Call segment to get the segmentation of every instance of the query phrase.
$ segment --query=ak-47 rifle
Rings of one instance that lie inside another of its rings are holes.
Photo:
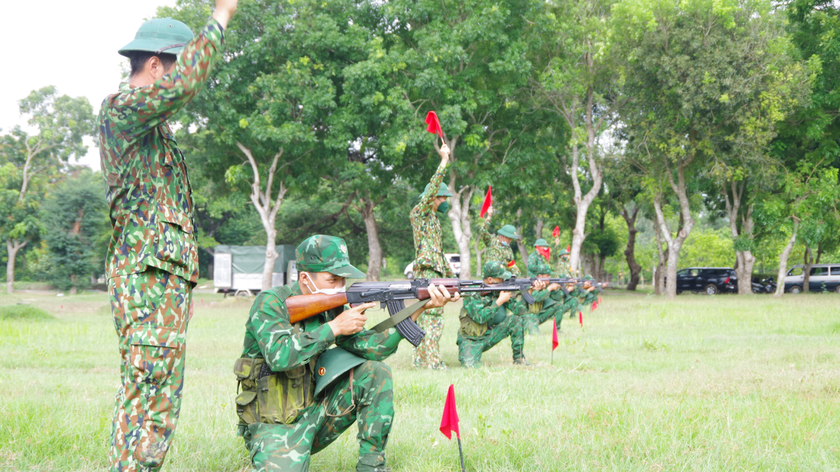
[[[400,334],[417,347],[426,333],[408,317],[416,311],[430,298],[429,285],[444,286],[451,293],[479,292],[483,293],[509,291],[521,293],[524,301],[529,304],[533,304],[535,300],[528,290],[537,280],[560,284],[562,290],[566,293],[565,284],[583,284],[583,279],[567,278],[512,278],[497,284],[487,284],[482,280],[438,279],[419,279],[408,281],[378,282],[360,282],[352,284],[344,293],[330,295],[320,294],[300,295],[287,298],[285,303],[292,323],[296,323],[326,311],[348,304],[352,306],[370,302],[379,302],[382,308],[389,310],[390,318],[375,326],[374,330],[380,332],[394,326]],[[421,301],[406,309],[405,300],[417,299]]]

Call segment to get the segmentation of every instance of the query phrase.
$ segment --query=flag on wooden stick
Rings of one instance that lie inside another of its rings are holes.
[[[559,226],[555,226],[555,227],[552,233],[552,237],[557,237],[560,235],[560,231]]]
[[[480,211],[480,217],[483,218],[486,213],[492,205],[492,187],[488,185],[488,190],[486,194],[485,198]]]
[[[425,122],[428,126],[427,127],[427,132],[443,137],[442,131],[439,119],[434,111],[429,111],[425,120]]]
[[[462,472],[465,471],[464,459],[459,430],[459,420],[456,407],[454,389],[454,385],[450,385],[446,399],[440,427],[441,433],[451,440],[451,434],[454,430],[458,441],[459,451]]]
[[[582,329],[583,325],[582,311],[579,311],[579,323]]]

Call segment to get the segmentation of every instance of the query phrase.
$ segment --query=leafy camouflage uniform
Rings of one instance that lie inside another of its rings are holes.
[[[524,342],[524,333],[520,315],[526,311],[524,302],[516,298],[511,299],[500,307],[496,304],[498,293],[493,293],[482,295],[476,292],[471,292],[464,297],[460,318],[461,324],[457,337],[457,344],[459,348],[459,359],[463,367],[480,367],[482,354],[506,338],[510,337],[514,363],[525,363],[525,357],[523,352]],[[498,261],[492,261],[485,264],[484,269],[484,277],[500,277],[504,279],[510,278],[511,274],[505,270],[505,264]],[[493,269],[487,270],[492,265]]]
[[[521,277],[521,272],[519,268],[515,263],[512,247],[503,245],[496,234],[489,232],[489,218],[483,218],[479,226],[479,232],[486,249],[483,256],[484,260],[491,261],[501,261],[505,263],[507,268],[515,277]],[[509,264],[514,261],[514,265]]]
[[[365,330],[350,336],[335,336],[327,323],[349,308],[345,306],[330,310],[293,325],[284,299],[302,293],[297,281],[289,286],[277,287],[260,293],[253,305],[247,322],[242,358],[264,359],[267,375],[277,379],[274,385],[285,385],[287,390],[280,392],[283,399],[280,418],[262,418],[261,422],[245,423],[240,421],[239,434],[243,436],[255,470],[308,471],[311,456],[329,445],[358,420],[359,460],[356,471],[385,470],[385,449],[394,414],[392,374],[389,367],[381,362],[396,351],[402,337],[392,328],[382,333]],[[343,239],[326,236],[314,236],[301,243],[297,250],[297,262],[299,270],[310,272],[332,272],[349,266]],[[330,386],[318,398],[314,397],[315,377],[312,371],[319,355],[334,344],[367,360],[352,370],[352,377],[346,376]],[[264,400],[258,396],[255,400],[263,407]]]
[[[416,278],[454,278],[454,275],[442,249],[442,228],[434,207],[435,198],[445,175],[447,164],[441,163],[422,196],[418,204],[411,209],[410,216],[415,247],[414,273]],[[424,367],[434,369],[442,369],[447,368],[440,355],[439,341],[443,328],[443,308],[436,308],[425,311],[417,321],[418,326],[427,332],[421,343],[416,347],[413,354],[414,367]]]
[[[535,298],[536,302],[529,307],[526,313],[522,315],[523,328],[526,333],[534,335],[539,334],[539,325],[550,319],[555,319],[559,330],[564,312],[564,304],[566,300],[563,291],[558,289],[553,291],[541,290],[532,292],[532,296]],[[543,274],[551,275],[551,270],[543,256],[535,251],[529,258],[528,277],[536,277]]]
[[[183,156],[166,121],[196,95],[209,73],[223,43],[223,29],[215,20],[211,20],[183,49],[173,72],[150,86],[135,88],[124,82],[119,92],[106,98],[102,104],[98,122],[102,172],[106,181],[113,230],[106,260],[110,300],[119,342],[122,384],[117,394],[110,449],[111,470],[158,470],[163,462],[175,429],[181,404],[186,333],[192,296],[191,290],[198,277],[198,263],[191,191]]]

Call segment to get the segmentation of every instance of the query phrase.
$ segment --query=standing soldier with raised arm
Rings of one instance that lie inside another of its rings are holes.
[[[448,164],[450,151],[447,145],[443,144],[439,151],[441,158],[440,164],[420,198],[419,203],[413,207],[410,213],[415,249],[414,273],[417,278],[454,278],[454,275],[442,249],[442,230],[440,219],[445,217],[450,208],[448,198],[452,195],[443,181]],[[436,308],[425,311],[420,317],[418,324],[426,333],[422,343],[414,349],[413,362],[415,367],[435,369],[447,369],[440,355],[439,341],[443,328],[443,308]]]
[[[510,246],[511,241],[519,238],[513,225],[505,225],[494,234],[490,233],[489,228],[489,222],[494,211],[492,205],[484,218],[481,222],[479,227],[479,231],[486,248],[484,258],[488,261],[500,261],[504,263],[513,276],[519,277],[521,272],[515,261],[513,252]]]
[[[185,106],[199,91],[221,51],[224,31],[237,6],[237,0],[217,0],[213,16],[196,36],[181,22],[168,18],[149,20],[140,27],[134,40],[118,51],[130,60],[130,79],[102,103],[98,121],[101,168],[106,181],[110,218],[113,228],[106,259],[109,292],[121,359],[121,386],[117,392],[110,447],[110,467],[112,471],[158,471],[163,464],[177,425],[183,387],[187,324],[191,313],[192,289],[199,277],[193,205],[185,161],[166,120]]]

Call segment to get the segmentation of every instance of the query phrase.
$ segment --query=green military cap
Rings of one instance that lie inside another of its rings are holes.
[[[454,195],[449,191],[448,187],[445,183],[441,183],[438,191],[436,195],[437,196],[443,196],[450,197]],[[428,183],[424,189],[424,193],[428,191],[432,183]]]
[[[127,56],[130,51],[143,51],[155,53],[179,54],[183,48],[193,37],[192,31],[182,22],[169,18],[157,18],[144,22],[135,34],[135,39],[118,51],[120,55]]]
[[[534,245],[536,247],[548,247],[549,245],[546,241],[545,239],[541,238],[537,240]]]
[[[497,231],[497,234],[513,239],[517,239],[520,237],[516,233],[515,227],[511,225],[505,225]]]
[[[320,354],[315,366],[315,386],[314,395],[317,397],[321,391],[322,391],[346,373],[357,366],[365,362],[365,359],[355,355],[339,347],[334,347]]]
[[[567,255],[569,254],[568,250],[564,248],[565,249],[560,250],[560,253],[559,251],[558,256]]]
[[[346,243],[342,238],[323,235],[314,235],[303,241],[296,249],[296,264],[298,270],[312,273],[319,272],[328,272],[336,276],[354,278],[364,278],[365,274],[350,264]]]
[[[512,273],[508,271],[505,263],[498,261],[491,261],[484,264],[483,269],[483,275],[485,278],[490,277],[505,279],[505,280],[512,277]]]

